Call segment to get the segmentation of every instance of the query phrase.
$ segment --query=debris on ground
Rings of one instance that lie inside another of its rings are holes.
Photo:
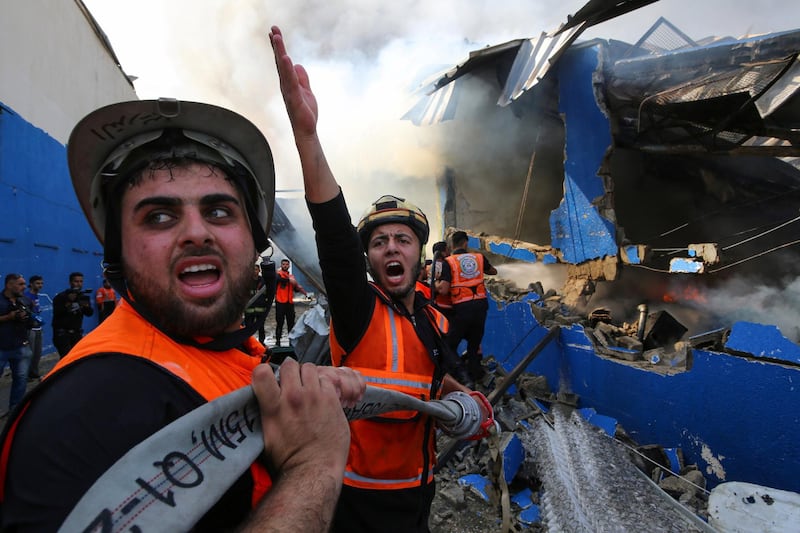
[[[501,431],[492,439],[462,443],[446,464],[438,466],[437,493],[433,503],[430,524],[432,533],[515,531],[708,531],[705,524],[707,497],[703,475],[694,465],[684,465],[680,450],[667,450],[657,445],[640,445],[634,442],[614,420],[587,409],[577,409],[578,399],[572,395],[556,395],[549,390],[544,377],[524,372],[518,379],[513,393],[508,393],[495,404],[495,416]],[[493,371],[489,360],[487,377],[481,382],[487,394],[502,371]],[[454,444],[442,433],[439,443],[440,452]]]

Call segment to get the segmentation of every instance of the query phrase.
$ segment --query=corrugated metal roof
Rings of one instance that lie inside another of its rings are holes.
[[[516,56],[502,93],[498,101],[498,105],[507,106],[525,91],[533,87],[542,79],[564,51],[568,48],[586,27],[585,23],[581,23],[565,30],[563,24],[556,32],[548,34],[543,33],[537,38],[528,39],[523,42]]]
[[[501,54],[517,47],[517,53],[504,87],[498,101],[498,105],[507,106],[524,92],[535,86],[546,74],[562,54],[586,28],[651,3],[658,0],[590,0],[574,15],[567,17],[567,22],[560,25],[557,29],[534,38],[514,40],[498,45],[471,52],[467,60],[441,74],[430,86],[429,91],[403,118],[419,125],[428,125],[452,119],[455,115],[457,88],[453,86],[458,78]],[[437,94],[447,87],[443,94]]]

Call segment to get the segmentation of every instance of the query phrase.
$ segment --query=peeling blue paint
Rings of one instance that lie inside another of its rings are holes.
[[[794,363],[800,363],[800,347],[785,337],[776,326],[744,322],[735,322],[732,327],[725,345],[727,349],[751,354],[755,356],[782,360]]]
[[[537,259],[536,255],[528,250],[514,247],[506,243],[500,243],[490,242],[488,246],[489,250],[493,253],[499,255],[525,262],[536,263]]]
[[[641,264],[642,259],[639,255],[639,250],[638,246],[626,246],[623,248],[623,252],[626,256],[627,260],[630,264]]]

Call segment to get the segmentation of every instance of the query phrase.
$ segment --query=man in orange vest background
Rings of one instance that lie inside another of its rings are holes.
[[[497,271],[482,253],[472,253],[467,251],[468,238],[466,232],[456,230],[451,237],[453,252],[446,259],[442,266],[441,283],[437,290],[442,294],[449,294],[453,307],[451,318],[451,327],[448,337],[448,343],[453,350],[457,350],[459,344],[464,338],[467,342],[466,359],[466,367],[471,378],[477,382],[486,374],[481,364],[482,356],[480,350],[488,308],[488,303],[484,281],[484,274],[495,275]]]
[[[281,346],[280,341],[285,320],[287,327],[287,336],[291,331],[295,323],[294,292],[300,292],[307,297],[308,293],[296,280],[294,276],[289,272],[290,262],[288,259],[281,259],[281,267],[277,274],[275,299],[276,303],[276,330],[275,334],[276,346]]]
[[[102,287],[97,289],[95,296],[95,300],[98,312],[98,323],[102,323],[113,311],[116,306],[116,294],[108,279],[104,278]]]
[[[304,67],[292,64],[279,29],[274,26],[270,35],[280,76],[281,88],[302,164],[306,199],[316,233],[317,250],[331,315],[330,339],[332,364],[356,369],[369,384],[409,394],[422,400],[437,399],[450,394],[462,395],[479,406],[484,431],[493,422],[490,405],[479,392],[470,391],[447,373],[456,362],[443,337],[448,323],[425,296],[415,290],[422,263],[422,250],[429,235],[428,220],[422,211],[402,198],[386,195],[372,203],[355,229],[341,190],[328,165],[317,134],[317,105]],[[428,519],[435,490],[433,469],[436,463],[436,422],[431,416],[412,411],[403,411],[350,422],[351,440],[343,486],[331,530],[335,533],[364,533],[382,531],[429,532]],[[368,282],[367,269],[375,282]]]

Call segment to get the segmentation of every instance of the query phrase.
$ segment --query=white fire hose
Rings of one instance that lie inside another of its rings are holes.
[[[104,473],[84,495],[59,529],[61,533],[84,532],[172,532],[189,530],[256,459],[264,448],[257,402],[252,389],[248,386],[218,398],[190,412],[166,426],[130,450]],[[467,438],[479,432],[483,419],[479,403],[471,395],[460,392],[449,393],[443,400],[423,401],[396,391],[367,386],[364,396],[356,406],[344,410],[348,420],[362,419],[398,410],[415,410],[436,418],[445,432],[456,438]]]

